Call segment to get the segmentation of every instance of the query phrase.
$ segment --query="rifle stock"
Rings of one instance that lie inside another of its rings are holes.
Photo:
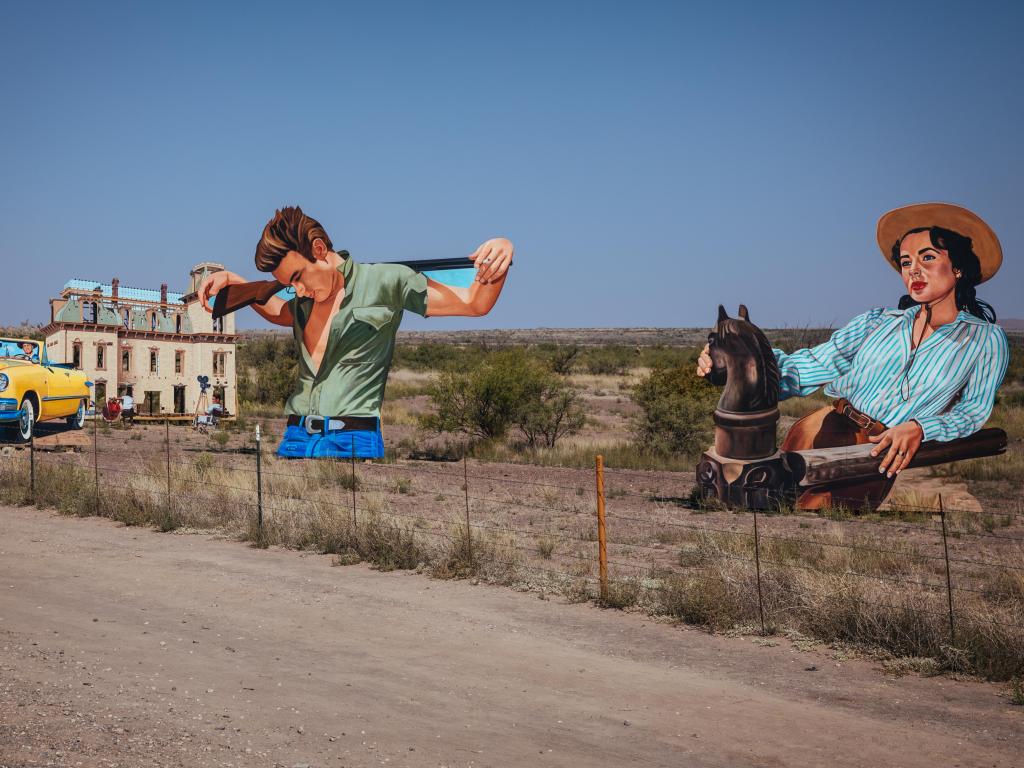
[[[263,305],[278,292],[286,287],[276,280],[267,280],[228,285],[216,294],[212,311],[213,319],[218,319],[247,306],[254,304]]]
[[[264,305],[274,295],[287,287],[275,280],[267,280],[235,284],[227,286],[216,294],[212,311],[213,317],[216,320],[252,304]],[[438,271],[475,268],[474,262],[467,257],[397,261],[384,263],[405,265],[418,272]]]

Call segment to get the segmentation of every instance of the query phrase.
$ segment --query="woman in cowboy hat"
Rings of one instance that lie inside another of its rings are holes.
[[[1009,360],[1008,342],[991,306],[976,298],[975,287],[994,276],[1002,261],[1002,249],[994,232],[979,216],[964,208],[946,203],[923,203],[888,211],[878,222],[877,240],[884,256],[900,274],[907,291],[896,309],[875,308],[855,318],[822,345],[788,354],[774,349],[780,370],[780,399],[811,394],[822,385],[835,404],[805,416],[793,425],[782,444],[782,451],[874,443],[873,456],[881,456],[878,481],[838,484],[823,491],[805,492],[798,502],[802,509],[816,509],[836,504],[874,509],[884,500],[897,476],[909,463],[924,440],[948,441],[974,433],[987,421]],[[698,361],[697,373],[704,377],[712,368],[707,346]]]

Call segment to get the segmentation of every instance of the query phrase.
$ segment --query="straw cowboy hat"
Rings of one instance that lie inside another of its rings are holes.
[[[981,272],[981,282],[987,281],[999,270],[1002,260],[1002,248],[994,231],[978,216],[970,210],[953,204],[934,202],[906,206],[889,211],[879,219],[877,227],[877,242],[887,262],[899,272],[900,268],[891,259],[893,245],[911,229],[935,226],[954,231],[971,239],[974,253],[979,257]]]

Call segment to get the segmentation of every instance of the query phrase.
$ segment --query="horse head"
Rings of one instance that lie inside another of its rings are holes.
[[[735,413],[750,413],[768,410],[777,406],[779,393],[779,372],[777,362],[767,338],[761,330],[750,321],[746,305],[739,305],[739,318],[731,318],[720,304],[717,324],[708,338],[709,350],[713,365],[709,378],[715,385],[725,385],[717,410]]]

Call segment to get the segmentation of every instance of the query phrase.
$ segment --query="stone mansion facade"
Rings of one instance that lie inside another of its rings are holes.
[[[236,338],[233,314],[215,322],[202,307],[197,296],[198,287],[207,274],[224,269],[219,263],[200,263],[191,270],[188,291],[183,294],[169,292],[166,283],[157,290],[123,287],[116,277],[109,284],[77,279],[67,281],[57,299],[51,299],[51,318],[44,330],[48,359],[71,364],[87,373],[94,384],[95,401],[100,409],[108,398],[129,393],[135,398],[137,414],[144,416],[164,414],[194,414],[200,394],[198,375],[209,376],[208,398],[217,393],[228,412],[237,414],[236,383]]]

